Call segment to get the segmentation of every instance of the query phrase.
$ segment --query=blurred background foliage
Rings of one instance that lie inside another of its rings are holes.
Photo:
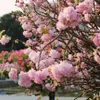
[[[4,15],[1,17],[0,18],[0,31],[4,30],[6,31],[2,34],[4,35],[5,34],[11,37],[12,38],[10,42],[6,45],[4,46],[0,44],[0,51],[4,50],[7,51],[11,51],[12,49],[15,50],[19,50],[25,48],[24,44],[21,42],[25,42],[26,40],[26,39],[23,35],[23,29],[22,29],[20,24],[17,19],[18,19],[18,16],[22,14],[20,11],[15,11],[17,12],[12,12]],[[21,41],[18,42],[15,42],[16,39]]]

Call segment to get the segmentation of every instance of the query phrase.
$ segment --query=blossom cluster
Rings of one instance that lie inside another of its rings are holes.
[[[30,61],[28,60],[28,56],[24,54],[23,50],[18,50],[20,51],[15,50],[17,51],[12,51],[10,52],[6,51],[2,51],[0,54],[0,69],[1,71],[5,70],[9,72],[12,67],[15,68],[17,69],[15,70],[25,70],[25,67],[27,70],[27,67],[32,67],[31,63],[29,66]]]
[[[6,35],[3,35],[1,39],[0,38],[0,42],[2,45],[6,45],[11,39],[12,38]]]
[[[23,15],[19,16],[18,20],[21,24],[23,29],[23,35],[28,39],[25,44],[28,48],[24,50],[23,51],[27,58],[23,60],[30,62],[32,67],[28,67],[28,70],[24,70],[26,69],[25,65],[22,60],[18,55],[21,55],[17,52],[13,54],[13,52],[9,57],[9,61],[13,63],[12,57],[16,57],[16,62],[23,66],[23,70],[19,70],[16,66],[16,69],[11,69],[9,72],[9,77],[14,80],[14,79],[18,78],[18,83],[20,86],[41,92],[44,90],[49,91],[56,91],[58,87],[69,85],[76,85],[86,90],[94,90],[94,86],[98,88],[100,80],[100,77],[97,76],[100,71],[99,69],[100,65],[100,24],[99,26],[100,18],[100,4],[93,0],[57,0],[59,1],[53,0],[54,1],[50,2],[47,0],[27,0],[30,2],[27,2],[23,0],[19,0],[15,3],[18,7],[22,8]],[[29,63],[26,64],[29,65]]]

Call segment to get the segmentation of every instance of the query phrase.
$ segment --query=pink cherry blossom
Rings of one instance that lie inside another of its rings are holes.
[[[100,33],[96,33],[96,34],[92,41],[93,41],[96,46],[100,46]]]
[[[29,21],[27,16],[22,16],[24,17],[19,17],[18,20],[19,22],[24,23]]]
[[[23,87],[29,88],[31,85],[31,81],[29,76],[27,72],[20,72],[19,77],[18,84]]]
[[[47,58],[42,60],[39,62],[39,69],[43,69],[48,67],[53,64],[55,60],[51,58]],[[37,62],[36,67],[38,67],[38,63]]]
[[[79,66],[75,66],[75,71],[76,73],[79,72]]]
[[[24,53],[28,55],[33,51],[31,48],[28,48],[24,50]]]
[[[66,61],[62,61],[62,63],[61,61],[59,65],[58,63],[53,65],[52,64],[51,70],[53,77],[51,78],[53,78],[60,82],[63,76],[64,77],[71,77],[73,74],[75,70],[74,69],[73,65],[70,63]]]
[[[28,76],[29,74],[30,79],[34,81],[35,80],[36,70],[32,69],[28,71]]]
[[[72,76],[72,75],[74,72],[74,68],[72,64],[66,61],[64,61],[60,63],[59,67],[60,73],[64,76],[68,77]]]
[[[48,73],[46,69],[42,69],[44,70],[39,71],[41,70],[37,71],[38,78],[39,77],[42,81],[45,80],[47,77]]]
[[[59,31],[66,29],[66,27],[63,23],[59,22],[57,22],[56,26]]]
[[[51,58],[59,58],[60,56],[59,52],[53,49],[51,49],[49,55]]]
[[[49,58],[47,59],[48,65],[52,65],[55,61],[53,58]]]
[[[12,38],[6,35],[3,35],[1,39],[0,38],[0,42],[2,45],[6,45],[11,39]]]
[[[34,1],[33,0],[29,0],[30,4],[34,4]]]
[[[28,39],[26,42],[26,46],[32,46],[33,44],[33,43],[32,39]]]
[[[76,8],[77,12],[84,13],[82,14],[90,13],[92,9],[93,5],[93,0],[86,0],[84,1],[80,3],[78,3],[80,4],[76,6]]]
[[[84,17],[85,21],[90,22],[90,14],[86,13],[88,14],[84,14]]]
[[[30,60],[32,60],[34,63],[37,63],[39,61],[39,59],[42,60],[42,59],[45,59],[47,56],[46,56],[45,51],[42,51],[41,56],[40,56],[40,52],[36,52],[33,50],[29,55]],[[40,58],[39,58],[40,57]]]
[[[13,68],[12,67],[9,73],[9,78],[13,80],[17,79],[17,69]]]
[[[61,22],[57,24],[57,28],[60,30],[64,28],[66,28],[63,26],[69,27],[73,27],[74,28],[78,25],[79,21],[79,17],[75,9],[73,8],[75,7],[70,6],[65,8],[64,9],[62,13],[61,11],[58,17],[58,22]],[[61,23],[64,25],[59,24]],[[62,25],[62,28],[61,27]]]
[[[43,84],[43,81],[41,77],[43,77],[39,75],[41,75],[41,72],[39,71],[37,71],[35,77],[34,82],[38,84]],[[44,74],[45,74],[45,73],[44,72]]]
[[[84,56],[83,53],[77,53],[76,55],[78,59],[82,58]]]
[[[39,54],[38,56],[37,52],[33,51],[29,54],[29,59],[35,63],[37,63],[39,60]]]
[[[81,68],[84,69],[88,66],[87,65],[85,62],[81,62]]]
[[[68,57],[69,60],[73,60],[73,58],[72,54],[69,54]]]
[[[32,36],[32,33],[27,31],[24,31],[23,34],[26,38],[28,38]]]
[[[26,23],[25,21],[22,25],[22,28],[26,31],[31,31],[33,27],[33,25],[29,22]]]
[[[60,79],[64,76],[60,73],[62,72],[59,70],[59,64],[54,64],[54,66],[53,64],[51,68],[49,68],[52,74],[50,76],[51,78],[58,81],[59,82],[62,80]]]
[[[78,44],[79,45],[83,45],[84,43],[82,40],[77,38],[76,41]]]
[[[18,3],[17,1],[16,6],[20,7],[21,9],[23,7],[24,1],[22,0],[18,0]]]
[[[54,88],[56,87],[48,83],[44,86],[50,91],[55,91],[56,88]]]
[[[42,41],[48,41],[52,39],[52,36],[49,34],[43,34],[41,38]]]
[[[43,24],[39,25],[39,27],[37,29],[37,31],[41,34],[42,33],[42,29],[46,26]]]
[[[19,0],[19,2],[23,4],[25,2],[23,0]]]
[[[40,61],[39,64],[39,69],[42,69],[48,67],[48,63],[47,59],[44,59]],[[37,66],[38,68],[38,64],[37,62]]]
[[[40,60],[47,58],[46,52],[44,51],[41,52],[41,56],[40,58],[42,59]],[[37,52],[37,55],[40,56],[40,53],[40,52]]]
[[[100,64],[100,56],[97,54],[94,55],[94,60],[98,63]]]

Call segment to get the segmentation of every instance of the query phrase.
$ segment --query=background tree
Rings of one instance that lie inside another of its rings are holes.
[[[17,12],[12,12],[8,14],[3,15],[0,19],[0,31],[4,30],[6,31],[2,34],[5,34],[13,38],[11,40],[7,45],[4,46],[0,45],[0,51],[3,50],[12,50],[10,49],[18,50],[26,47],[22,44],[24,43],[21,43],[23,42],[26,40],[26,39],[23,35],[23,33],[22,35],[23,29],[21,27],[20,23],[18,22],[17,17],[22,14],[20,11],[15,11]],[[15,44],[15,41],[16,39],[20,40],[17,44],[16,42]],[[22,41],[22,42],[19,42],[21,41]]]

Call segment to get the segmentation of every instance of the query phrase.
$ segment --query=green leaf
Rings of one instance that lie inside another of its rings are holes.
[[[5,30],[1,30],[3,31],[0,31],[0,40],[2,36],[2,34],[3,32],[4,34]]]
[[[19,43],[19,41],[17,40],[15,40],[15,43]]]

